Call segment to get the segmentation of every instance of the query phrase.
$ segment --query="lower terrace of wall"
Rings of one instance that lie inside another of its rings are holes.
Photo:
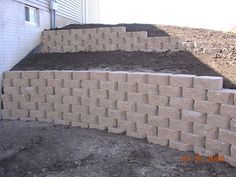
[[[236,90],[222,89],[223,78],[219,77],[214,77],[187,75],[177,75],[158,73],[140,73],[118,72],[80,71],[12,71],[10,72],[5,72],[3,81],[4,93],[2,96],[3,105],[2,118],[7,119],[32,120],[42,122],[53,122],[57,124],[76,126],[84,128],[93,128],[115,133],[124,133],[128,136],[139,138],[146,138],[150,142],[161,145],[184,151],[190,150],[202,155],[224,155],[226,162],[236,166]]]

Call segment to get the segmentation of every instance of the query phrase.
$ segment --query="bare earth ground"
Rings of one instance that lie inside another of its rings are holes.
[[[221,162],[206,162],[202,163],[198,162],[182,162],[180,157],[187,156],[194,158],[193,152],[182,152],[165,147],[148,143],[144,140],[134,139],[121,134],[114,134],[103,131],[57,126],[50,124],[44,124],[36,122],[0,121],[0,176],[3,177],[111,177],[146,177],[214,177],[235,177],[236,173],[236,168]]]

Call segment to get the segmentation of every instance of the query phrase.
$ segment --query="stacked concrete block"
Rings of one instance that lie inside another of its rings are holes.
[[[101,130],[107,130],[114,133],[124,133],[128,136],[139,138],[146,138],[150,142],[184,151],[190,150],[202,155],[224,155],[226,161],[236,166],[236,91],[229,89],[222,89],[222,78],[218,77],[200,77],[192,75],[180,75],[157,73],[142,73],[94,71],[13,71],[4,73],[3,86],[4,93],[2,97],[3,104],[2,119],[15,119],[27,121],[54,122],[55,124],[77,126],[83,128],[93,128]],[[103,37],[103,32],[98,33]]]
[[[108,27],[104,28],[84,29],[53,30],[55,31],[44,31],[41,39],[42,43],[42,47],[41,51],[44,53],[60,53],[69,52],[92,51],[113,51],[117,50],[130,51],[162,52],[170,50],[171,51],[176,51],[183,50],[184,48],[181,42],[176,38],[168,36],[154,37],[148,37],[147,32],[145,31],[130,32],[126,32],[126,27]]]

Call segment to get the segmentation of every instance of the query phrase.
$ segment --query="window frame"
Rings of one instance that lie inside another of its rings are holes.
[[[38,8],[31,6],[30,6],[26,4],[25,5],[24,10],[25,20],[25,24],[26,24],[34,26],[38,26],[39,20],[39,12]],[[27,21],[26,14],[26,10],[28,7],[28,13],[29,11],[28,17],[29,15],[29,21]],[[32,14],[33,12],[35,13],[34,16],[35,20],[33,22],[32,18]]]

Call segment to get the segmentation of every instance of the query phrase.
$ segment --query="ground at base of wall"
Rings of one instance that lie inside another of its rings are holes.
[[[153,72],[159,72],[181,74],[192,74],[200,76],[204,75],[209,76],[220,76],[224,77],[224,88],[236,88],[236,71],[235,67],[228,65],[227,61],[223,61],[219,62],[208,57],[203,55],[199,57],[197,57],[190,52],[186,51],[172,53],[168,52],[163,53],[149,52],[138,52],[112,51],[110,52],[90,52],[68,53],[37,54],[32,55],[25,58],[12,68],[12,70],[96,70],[119,71],[130,71]]]
[[[178,176],[199,177],[233,177],[236,173],[236,168],[231,166],[226,163],[218,162],[189,162],[183,161],[183,157],[189,157],[194,160],[194,154],[190,152],[182,152],[165,147],[148,143],[144,140],[134,139],[121,134],[114,134],[103,131],[57,126],[50,124],[44,124],[36,122],[0,121],[0,176],[9,177],[15,176],[20,177],[72,177],[76,176],[91,177],[107,177],[111,176],[128,177],[138,176],[161,177],[174,177]]]

